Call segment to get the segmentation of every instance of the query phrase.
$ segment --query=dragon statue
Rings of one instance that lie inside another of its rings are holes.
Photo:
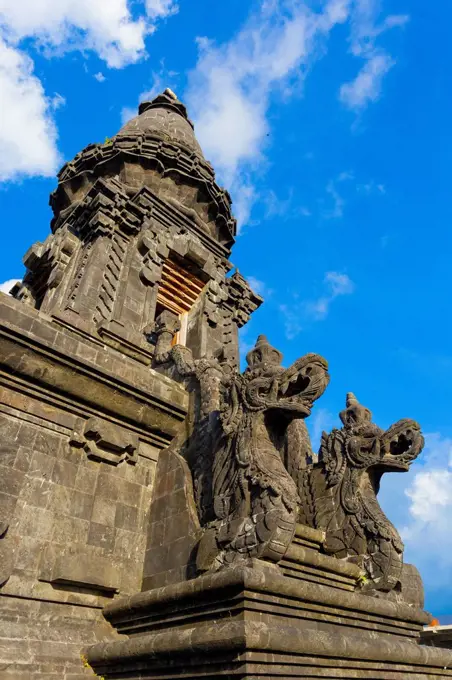
[[[304,471],[299,489],[301,499],[300,522],[325,531],[326,537],[324,548],[327,553],[359,564],[367,573],[366,589],[387,592],[399,589],[403,580],[403,544],[397,531],[384,514],[377,500],[382,474],[391,471],[407,471],[411,463],[421,452],[424,442],[418,423],[409,419],[400,420],[385,431],[373,423],[371,411],[360,404],[354,395],[348,393],[345,408],[339,415],[344,427],[322,435],[318,461]]]
[[[329,555],[357,563],[366,573],[364,588],[373,593],[392,593],[404,600],[414,602],[415,593],[423,589],[409,585],[421,579],[413,566],[403,564],[403,544],[397,531],[384,514],[377,500],[381,476],[388,471],[405,471],[422,450],[424,442],[418,423],[408,419],[401,420],[385,431],[372,422],[372,414],[349,392],[346,407],[339,415],[344,427],[322,435],[319,456],[313,455],[305,420],[310,414],[313,402],[322,395],[329,381],[326,360],[315,354],[307,354],[286,369],[281,366],[282,356],[262,335],[247,356],[248,367],[241,373],[220,356],[195,360],[188,348],[171,344],[178,321],[165,311],[154,329],[158,337],[155,356],[157,364],[169,364],[185,381],[195,398],[189,435],[175,447],[187,462],[192,475],[193,491],[201,532],[197,553],[197,566],[200,571],[216,569],[242,559],[255,557],[276,563],[282,559],[293,539],[297,522],[325,531],[324,551]]]
[[[176,327],[166,313],[155,327],[158,338],[156,350],[157,363],[171,362],[179,375],[192,382],[196,405],[191,434],[178,449],[188,463],[192,473],[194,494],[200,524],[204,531],[198,549],[197,563],[201,571],[215,569],[241,559],[257,557],[277,563],[283,557],[293,538],[299,510],[299,497],[296,482],[284,464],[291,451],[299,448],[301,441],[308,445],[307,431],[303,421],[310,413],[313,402],[324,392],[329,380],[326,361],[318,355],[308,353],[286,369],[281,366],[282,354],[270,345],[264,336],[259,336],[256,345],[247,355],[248,368],[242,374],[219,358],[194,360],[188,348],[170,345]]]
[[[283,463],[298,430],[296,421],[307,417],[311,411],[312,403],[324,392],[329,380],[326,361],[318,355],[309,354],[299,359],[286,370],[281,366],[282,354],[270,345],[262,334],[247,356],[248,367],[243,374],[233,373],[223,383],[220,410],[221,433],[216,446],[212,472],[214,518],[204,539],[206,543],[214,537],[216,546],[215,562],[219,565],[230,563],[238,558],[257,557],[276,562],[282,559],[293,538],[298,514],[299,498],[296,484]]]

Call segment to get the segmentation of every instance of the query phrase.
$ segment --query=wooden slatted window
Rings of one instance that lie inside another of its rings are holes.
[[[157,299],[157,303],[158,307],[168,309],[178,314],[181,319],[181,332],[175,337],[174,342],[185,344],[187,313],[193,306],[204,288],[205,283],[189,272],[172,260],[168,259],[163,263],[162,276],[158,286]]]
[[[173,261],[168,259],[163,265],[162,277],[158,287],[157,300],[161,305],[179,314],[189,311],[193,306],[206,284],[202,281]]]

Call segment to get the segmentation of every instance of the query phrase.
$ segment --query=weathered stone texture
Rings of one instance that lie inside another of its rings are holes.
[[[16,393],[2,387],[0,391],[0,427],[6,455],[0,454],[1,504],[2,516],[8,525],[7,533],[0,541],[1,550],[9,558],[2,561],[4,583],[0,593],[0,666],[14,661],[10,677],[39,678],[38,668],[51,668],[58,673],[80,672],[80,649],[84,644],[112,631],[102,623],[101,608],[115,593],[133,593],[141,587],[146,531],[155,467],[155,462],[141,456],[134,466],[124,462],[118,466],[91,460],[82,449],[70,446],[71,423],[77,419],[74,415],[26,396],[15,399]],[[14,626],[8,624],[12,602],[19,602],[24,614],[14,619]]]
[[[438,677],[452,677],[452,654],[420,645],[422,627],[430,618],[422,609],[422,585],[413,566],[406,565],[404,578],[401,540],[379,506],[376,497],[381,474],[392,469],[406,470],[422,449],[423,439],[417,422],[403,419],[385,432],[371,422],[371,413],[349,393],[346,408],[341,414],[344,428],[323,435],[319,461],[313,452],[303,419],[309,416],[312,404],[328,384],[327,363],[316,355],[305,355],[286,370],[280,366],[282,356],[262,335],[247,357],[248,367],[242,375],[219,358],[197,360],[189,349],[170,344],[176,329],[173,318],[161,318],[154,361],[169,373],[187,380],[197,398],[190,428],[160,458],[151,513],[142,593],[105,607],[105,616],[119,632],[130,636],[126,641],[96,645],[87,651],[90,664],[106,677],[153,678],[243,678],[312,677],[384,679],[407,677],[428,680]]]
[[[103,622],[100,609],[34,599],[11,597],[2,597],[0,604],[0,677],[4,680],[80,680],[87,677],[93,677],[92,671],[83,665],[80,651],[84,644],[92,644],[107,637],[115,639],[110,626]]]
[[[401,678],[424,680],[451,676],[452,653],[419,646],[419,632],[429,617],[417,608],[369,597],[360,593],[348,593],[322,585],[295,581],[280,574],[277,568],[256,560],[251,561],[183,583],[142,593],[112,604],[105,609],[105,616],[120,633],[129,635],[128,640],[96,645],[87,651],[89,661],[97,671],[109,678],[124,676],[136,680],[146,678],[251,678],[329,678],[379,680],[395,680]]]
[[[422,643],[427,645],[441,648],[452,649],[452,625],[439,625],[433,626],[431,625],[424,628],[421,634]]]
[[[452,678],[452,653],[420,644],[422,627],[431,619],[422,609],[422,582],[414,566],[403,565],[403,545],[376,498],[382,472],[407,469],[423,447],[419,424],[403,419],[384,432],[371,421],[371,413],[349,393],[340,428],[323,434],[320,454],[313,453],[305,420],[329,383],[326,360],[309,353],[284,369],[281,354],[262,335],[247,356],[248,367],[242,374],[238,367],[238,331],[262,302],[228,260],[236,231],[229,194],[216,183],[213,169],[203,156],[184,106],[169,90],[139,107],[139,115],[103,144],[91,144],[61,169],[52,198],[52,234],[25,254],[26,275],[10,297],[0,294],[0,678],[23,680],[81,680],[95,672],[111,679],[242,678],[329,678],[381,680]]]
[[[149,519],[147,547],[144,564],[142,590],[147,590],[186,580],[196,575],[196,547],[201,534],[201,530],[193,497],[193,486],[189,468],[185,460],[178,454],[170,450],[160,453]]]
[[[142,563],[145,544],[145,525],[149,509],[155,464],[147,458],[140,458],[133,466],[124,461],[119,467],[104,462],[91,460],[83,449],[70,446],[70,433],[46,431],[26,419],[29,413],[39,412],[40,404],[29,399],[27,405],[28,413],[18,412],[16,416],[1,414],[0,419],[3,435],[10,434],[9,447],[17,449],[16,458],[11,455],[7,461],[2,457],[1,475],[10,510],[8,541],[17,544],[17,558],[13,575],[1,592],[8,593],[12,588],[11,582],[20,579],[24,588],[24,575],[51,583],[55,554],[63,554],[67,546],[92,547],[122,566],[121,591],[128,592],[140,586]],[[28,460],[28,469],[24,470],[24,460]],[[23,537],[29,546],[24,546]]]
[[[156,320],[168,303],[186,314],[179,328],[195,357],[221,353],[235,366],[238,359],[237,330],[262,301],[238,273],[226,278],[232,266],[227,260],[236,230],[228,193],[216,184],[213,169],[203,157],[184,106],[167,93],[141,106],[138,117],[126,125],[111,142],[89,146],[62,168],[51,202],[54,213],[51,236],[25,253],[26,276],[9,297],[0,294],[0,622],[9,620],[8,607],[13,602],[28,603],[14,626],[0,625],[0,668],[7,663],[9,677],[76,677],[85,673],[79,659],[81,647],[103,635],[116,635],[102,620],[100,609],[114,598],[141,590],[144,567],[156,580],[169,571],[163,582],[185,578],[184,566],[192,546],[185,536],[196,531],[187,515],[185,487],[192,483],[181,459],[159,482],[154,502],[166,506],[159,526],[148,526],[157,456],[183,430],[191,396],[155,363]],[[158,543],[160,529],[167,554],[179,554],[176,567],[145,548],[148,534]],[[187,281],[189,305],[171,277],[174,272]]]
[[[376,590],[398,596],[419,607],[423,607],[423,587],[419,576],[413,565],[403,565],[403,543],[396,529],[382,511],[377,500],[381,477],[384,473],[394,471],[406,471],[422,450],[424,442],[418,423],[409,419],[401,420],[384,431],[372,422],[372,415],[369,409],[361,405],[353,394],[348,393],[346,403],[346,408],[339,414],[344,426],[341,430],[335,429],[328,435],[323,432],[318,462],[308,466],[301,472],[299,485],[301,502],[299,517],[302,523],[325,531],[326,539],[323,546],[326,553],[359,564],[365,570],[367,580],[366,589]]]
[[[0,454],[0,518],[2,534],[0,541],[0,624],[0,664],[10,678],[76,677],[84,672],[79,653],[85,643],[114,633],[103,621],[100,608],[116,594],[132,593],[141,588],[147,524],[158,451],[170,441],[186,414],[187,398],[183,391],[168,379],[149,370],[145,376],[135,362],[85,338],[80,339],[33,309],[3,295],[0,301],[0,429],[2,446]],[[28,610],[10,626],[8,608],[14,602],[27,603]],[[42,605],[42,615],[35,614],[35,603]]]

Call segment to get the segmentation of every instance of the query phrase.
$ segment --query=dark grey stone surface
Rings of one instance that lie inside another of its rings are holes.
[[[423,644],[452,650],[452,625],[432,625],[425,627],[421,634],[421,639]]]
[[[379,473],[390,464],[407,465],[423,448],[419,425],[406,419],[384,432],[371,422],[370,412],[349,396],[342,429],[323,436],[319,462],[312,449],[304,420],[329,383],[326,360],[310,353],[285,370],[280,353],[262,335],[249,355],[245,373],[238,371],[238,331],[263,301],[227,260],[237,230],[228,193],[217,185],[212,167],[204,158],[183,104],[169,91],[140,106],[139,115],[103,145],[90,145],[62,168],[51,203],[54,214],[48,239],[31,247],[23,259],[28,271],[11,298],[0,293],[0,676],[6,680],[77,680],[94,675],[89,665],[106,678],[248,678],[358,678],[394,680],[452,677],[452,653],[419,645],[423,625],[430,619],[421,609],[422,583],[414,567],[403,567],[400,538],[377,504]]]
[[[105,617],[129,639],[113,643],[101,643],[87,650],[88,659],[97,672],[107,677],[150,678],[292,678],[357,678],[393,680],[397,678],[413,678],[421,680],[452,676],[452,652],[419,645],[419,634],[429,617],[419,609],[358,593],[343,592],[332,587],[297,581],[280,574],[277,567],[258,560],[249,561],[190,581],[145,592],[114,603],[105,609]]]
[[[91,145],[61,170],[51,201],[54,212],[51,236],[31,247],[23,259],[28,271],[11,296],[0,295],[0,565],[0,665],[2,678],[42,678],[49,673],[62,680],[92,673],[80,663],[82,645],[106,635],[114,639],[115,631],[104,622],[100,609],[117,594],[124,595],[141,590],[144,564],[149,564],[146,541],[157,455],[182,431],[191,399],[184,386],[151,367],[155,348],[149,333],[160,307],[159,286],[164,264],[169,260],[202,282],[202,292],[187,326],[193,353],[213,354],[221,347],[232,364],[238,362],[237,330],[262,301],[238,274],[226,279],[231,266],[227,259],[236,229],[228,194],[215,183],[213,169],[203,158],[183,106],[166,93],[140,109],[141,116],[103,145]],[[186,525],[168,521],[164,538],[182,554]],[[9,612],[15,601],[21,612],[13,622]],[[181,500],[175,520],[181,520],[185,507]],[[164,569],[153,557],[158,572]]]
[[[300,521],[326,532],[326,539],[323,546],[326,553],[360,564],[366,573],[365,589],[388,593],[395,597],[400,597],[417,606],[423,607],[423,588],[417,571],[410,565],[403,565],[403,543],[396,529],[382,511],[377,499],[381,478],[384,473],[406,471],[422,450],[424,443],[419,424],[409,419],[401,420],[384,431],[372,422],[372,415],[369,409],[361,405],[353,394],[348,393],[346,403],[346,409],[340,413],[343,429],[334,429],[329,435],[323,432],[318,461],[301,472],[299,485],[301,498]]]

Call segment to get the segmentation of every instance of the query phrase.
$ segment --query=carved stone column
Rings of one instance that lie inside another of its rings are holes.
[[[156,363],[162,363],[168,360],[170,355],[174,335],[180,330],[181,326],[180,321],[177,315],[169,310],[164,310],[157,318],[152,328],[152,331],[156,337],[156,348],[154,357]]]

